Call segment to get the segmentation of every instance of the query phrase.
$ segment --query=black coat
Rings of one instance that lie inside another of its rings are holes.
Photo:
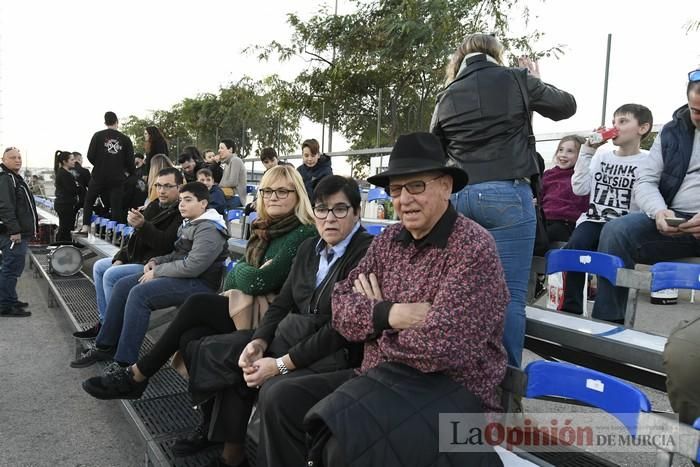
[[[362,376],[352,378],[310,409],[305,418],[304,425],[310,444],[308,460],[322,466],[322,451],[329,436],[335,436],[348,467],[374,466],[393,467],[424,466],[479,466],[490,467],[503,465],[498,455],[494,451],[480,452],[439,452],[440,413],[471,414],[471,418],[481,418],[482,427],[486,426],[485,419],[481,414],[482,401],[445,375],[438,373],[425,374],[411,367],[397,363],[384,363]]]
[[[256,330],[253,339],[261,338],[272,345],[279,325],[288,314],[312,314],[318,316],[317,332],[288,349],[288,353],[297,368],[308,367],[316,361],[341,349],[350,347],[348,342],[331,327],[332,310],[331,299],[333,288],[335,283],[346,278],[364,256],[373,238],[361,226],[350,242],[342,258],[334,264],[324,281],[316,288],[315,280],[321,258],[314,250],[320,238],[318,236],[305,240],[299,247],[291,271],[278,296],[273,302]],[[361,347],[351,346],[350,367],[358,366],[361,362]]]
[[[59,205],[66,205],[75,206],[78,202],[81,189],[79,182],[74,176],[72,172],[61,168],[59,168],[55,175],[55,197],[54,204]]]
[[[469,184],[489,181],[527,178],[537,174],[538,170],[528,143],[529,129],[526,98],[529,109],[553,120],[560,120],[571,117],[576,111],[576,102],[573,96],[530,75],[523,69],[509,68],[487,61],[485,55],[481,54],[467,59],[467,65],[439,96],[432,130],[441,140],[451,162],[465,170],[469,175]]]
[[[24,237],[34,236],[37,231],[38,225],[38,218],[34,198],[27,185],[21,177],[8,169],[2,164],[0,164],[0,233],[8,235],[13,235],[19,233]]]
[[[173,251],[178,229],[182,223],[182,219],[177,202],[166,208],[161,208],[157,200],[150,203],[145,209],[143,213],[146,222],[129,237],[128,243],[115,254],[113,261],[119,260],[126,264],[135,263],[145,264],[151,258],[164,255]]]

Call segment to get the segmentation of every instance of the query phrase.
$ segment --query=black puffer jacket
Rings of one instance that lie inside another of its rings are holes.
[[[528,145],[529,129],[527,111],[521,88],[527,93],[529,109],[553,120],[560,120],[571,117],[576,111],[576,102],[573,96],[530,75],[523,69],[509,68],[487,61],[486,55],[480,54],[467,59],[467,65],[438,97],[438,102],[431,129],[441,140],[451,163],[464,169],[469,175],[469,184],[500,180],[506,180],[531,177],[539,172],[533,158],[534,152]]]
[[[330,435],[336,437],[347,467],[379,466],[388,467],[433,466],[443,467],[472,466],[494,467],[503,465],[498,455],[492,450],[481,452],[440,452],[440,413],[471,414],[471,421],[481,417],[482,426],[486,426],[485,418],[477,413],[481,410],[482,401],[445,375],[438,373],[426,374],[400,363],[384,363],[362,376],[352,378],[310,409],[305,418],[304,425],[310,445],[307,465],[321,466],[323,448]]]
[[[8,235],[13,235],[19,233],[24,237],[29,237],[34,236],[37,230],[38,218],[34,199],[27,185],[21,177],[10,170],[4,164],[0,164],[0,233]]]

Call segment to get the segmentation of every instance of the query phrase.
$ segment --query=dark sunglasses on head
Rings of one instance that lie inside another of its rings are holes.
[[[3,155],[8,152],[14,150],[19,150],[15,147],[9,147],[5,148],[5,149],[3,153]]]
[[[692,82],[700,81],[700,69],[696,69],[696,70],[689,72],[688,77],[689,81]]]

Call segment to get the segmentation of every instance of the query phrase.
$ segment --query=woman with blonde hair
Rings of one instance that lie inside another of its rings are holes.
[[[161,170],[167,167],[174,167],[172,162],[165,154],[155,154],[150,160],[150,165],[147,182],[148,186],[148,202],[155,201],[158,197],[158,193],[154,185],[160,171]]]
[[[439,95],[431,123],[431,131],[440,138],[450,163],[464,169],[469,175],[468,185],[452,196],[452,202],[458,211],[477,222],[489,231],[495,239],[511,298],[506,315],[504,342],[510,365],[520,366],[525,333],[525,303],[535,235],[536,219],[531,182],[539,173],[530,121],[530,112],[534,111],[553,120],[560,120],[571,117],[577,111],[574,96],[541,81],[537,63],[525,57],[520,58],[521,69],[503,66],[503,46],[493,34],[469,34],[455,51],[447,67],[447,86]]]

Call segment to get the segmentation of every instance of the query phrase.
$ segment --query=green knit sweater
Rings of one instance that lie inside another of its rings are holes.
[[[263,263],[272,258],[272,262],[263,268],[257,268],[250,265],[242,258],[227,275],[224,290],[235,289],[253,296],[276,292],[280,290],[290,272],[293,260],[296,254],[298,246],[306,239],[318,235],[314,225],[302,225],[283,236],[271,241],[265,253]]]

